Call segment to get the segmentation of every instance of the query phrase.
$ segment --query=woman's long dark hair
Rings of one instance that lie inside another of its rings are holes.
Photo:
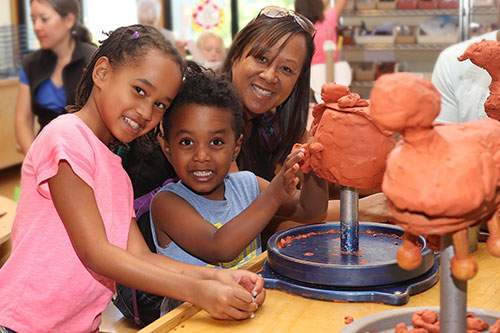
[[[263,126],[270,124],[265,119],[266,115],[261,115],[251,120],[253,124],[250,136],[245,138],[238,160],[238,165],[241,170],[250,170],[262,177],[269,179],[273,177],[274,166],[283,161],[290,152],[293,145],[302,139],[306,130],[309,103],[310,85],[310,65],[312,56],[314,52],[314,45],[312,36],[300,27],[292,15],[279,18],[270,18],[264,15],[260,15],[247,24],[236,36],[232,43],[221,69],[232,78],[232,68],[233,62],[245,56],[257,56],[262,55],[286,36],[286,40],[280,47],[280,52],[295,35],[303,35],[306,42],[306,54],[303,65],[295,86],[289,97],[280,105],[276,106],[276,112],[271,122],[277,129],[275,140],[270,148],[267,140],[261,133]]]
[[[75,23],[72,29],[72,34],[75,39],[88,43],[92,42],[92,36],[90,32],[83,24],[81,20],[81,13],[80,2],[77,0],[37,0],[38,1],[43,1],[47,3],[62,17],[66,17],[68,14],[73,13],[75,17]],[[30,0],[30,4],[31,3],[36,0]]]

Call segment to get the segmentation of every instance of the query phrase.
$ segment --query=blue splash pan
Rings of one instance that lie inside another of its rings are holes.
[[[330,286],[337,286],[360,287],[387,285],[410,280],[422,275],[430,270],[434,263],[434,254],[426,245],[425,239],[421,237],[417,238],[421,248],[422,262],[415,270],[407,271],[399,267],[396,260],[396,251],[403,242],[402,238],[404,230],[397,226],[378,223],[363,222],[359,223],[359,252],[353,255],[345,255],[340,252],[340,221],[300,226],[284,230],[272,236],[268,242],[268,265],[275,272],[284,277],[302,282]]]
[[[397,226],[365,222],[359,223],[359,252],[353,256],[340,253],[340,222],[331,222],[296,227],[284,230],[272,236],[268,242],[268,259],[261,274],[265,279],[265,288],[276,289],[308,298],[332,301],[359,302],[377,302],[393,305],[401,305],[407,303],[411,295],[421,292],[433,286],[438,280],[439,266],[432,251],[426,247],[425,239],[421,236],[418,240],[421,246],[422,263],[416,270],[406,271],[397,266],[396,251],[402,244],[403,229]]]
[[[395,284],[366,287],[346,287],[326,286],[315,284],[310,284],[286,278],[282,276],[270,269],[267,260],[264,264],[264,269],[259,273],[265,280],[264,288],[279,290],[292,294],[312,299],[328,301],[345,302],[368,302],[381,303],[391,305],[403,305],[408,303],[410,296],[425,291],[434,285],[438,280],[439,265],[436,260],[430,270],[417,278]]]

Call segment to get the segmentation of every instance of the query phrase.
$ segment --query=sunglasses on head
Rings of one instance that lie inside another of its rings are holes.
[[[261,9],[258,15],[259,16],[263,15],[270,18],[280,18],[284,17],[289,16],[293,17],[296,23],[305,31],[310,34],[313,39],[316,33],[316,30],[312,22],[308,19],[302,15],[292,10],[276,6],[268,6]]]

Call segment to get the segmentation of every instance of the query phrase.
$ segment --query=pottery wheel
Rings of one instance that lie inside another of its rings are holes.
[[[335,222],[305,225],[284,230],[272,236],[268,242],[268,265],[274,271],[287,278],[307,283],[329,286],[348,286],[353,287],[376,286],[394,284],[413,279],[429,271],[434,266],[434,253],[426,247],[426,243],[424,237],[419,237],[419,242],[421,246],[422,262],[417,269],[410,271],[404,270],[398,266],[396,259],[396,251],[403,242],[402,237],[404,230],[397,226],[378,223],[363,222],[359,223],[359,252],[351,255],[340,254],[340,222]]]

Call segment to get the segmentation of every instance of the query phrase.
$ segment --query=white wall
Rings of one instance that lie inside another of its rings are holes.
[[[5,25],[9,25],[11,24],[10,11],[10,1],[6,0],[0,0],[0,26]]]

